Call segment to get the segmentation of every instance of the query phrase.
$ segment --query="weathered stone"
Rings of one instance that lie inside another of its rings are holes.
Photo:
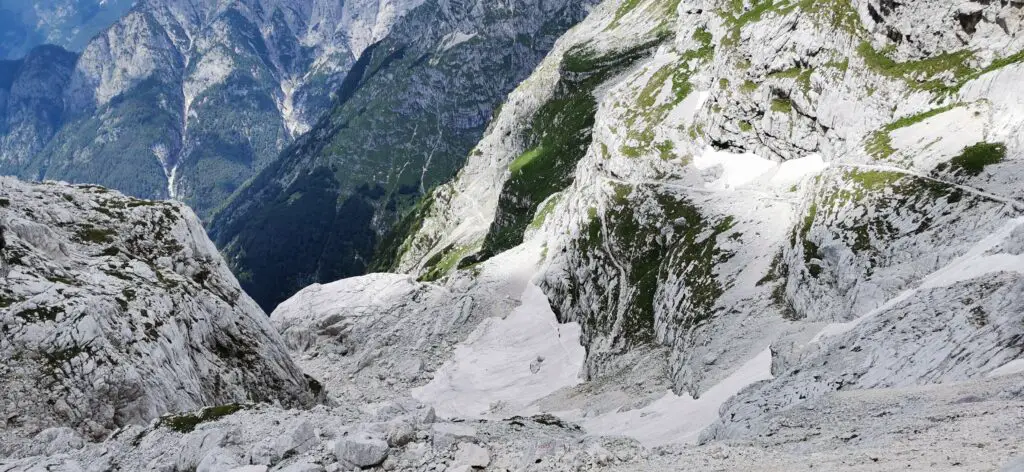
[[[337,459],[358,467],[369,467],[381,464],[388,455],[389,449],[388,443],[384,440],[364,432],[353,432],[336,440],[334,452]]]

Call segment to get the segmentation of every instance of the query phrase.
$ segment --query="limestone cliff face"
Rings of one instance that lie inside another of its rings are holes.
[[[0,182],[0,224],[3,228],[5,277],[0,293],[0,346],[4,435],[19,438],[52,426],[69,426],[92,438],[101,438],[120,426],[145,423],[163,414],[234,403],[275,402],[294,407],[311,406],[319,395],[292,361],[267,317],[240,288],[193,214],[185,205],[133,199],[99,187],[78,187],[52,183],[28,184],[4,177]],[[7,436],[8,448],[18,442]]]

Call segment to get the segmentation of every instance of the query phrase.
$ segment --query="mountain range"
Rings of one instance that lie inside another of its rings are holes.
[[[0,471],[69,470],[278,471],[399,470],[1023,470],[1024,438],[1024,94],[1024,7],[1019,2],[848,0],[504,0],[499,2],[430,0],[415,4],[366,3],[370,23],[334,21],[332,41],[309,40],[326,11],[291,3],[233,1],[208,4],[157,0],[137,5],[77,54],[50,45],[3,64],[4,143],[36,151],[3,154],[22,179],[0,178],[0,319],[4,428],[0,430]],[[312,58],[345,48],[317,100],[293,109],[274,101],[289,57],[283,37],[304,37]],[[235,138],[261,157],[239,164],[225,143]],[[375,25],[356,47],[353,25]],[[246,67],[206,67],[220,58]],[[43,176],[74,181],[26,183]]]

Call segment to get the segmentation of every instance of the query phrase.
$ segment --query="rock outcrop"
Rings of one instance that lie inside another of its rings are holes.
[[[179,203],[138,200],[102,188],[51,183],[29,184],[3,177],[0,181],[0,224],[3,228],[3,256],[8,272],[0,289],[0,377],[4,386],[0,394],[5,454],[33,434],[51,427],[70,427],[90,439],[98,439],[125,425],[143,425],[163,414],[195,410],[201,407],[269,402],[291,407],[308,407],[317,402],[321,393],[291,360],[280,337],[258,306],[241,290],[191,210]]]

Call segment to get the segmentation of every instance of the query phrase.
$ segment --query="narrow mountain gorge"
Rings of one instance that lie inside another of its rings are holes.
[[[99,187],[0,179],[2,380],[5,392],[0,471],[75,470],[255,471],[430,470],[1024,470],[1024,93],[1024,3],[1010,1],[760,0],[426,1],[407,12],[346,65],[329,111],[211,213],[210,240],[184,204],[134,199]],[[61,61],[4,62],[3,103],[22,144],[47,131],[54,91],[74,89],[74,54],[43,48]],[[26,78],[51,77],[52,87]],[[244,132],[243,123],[220,132]]]
[[[486,2],[428,0],[406,16],[386,38],[363,53],[338,91],[338,103],[318,124],[232,198],[211,222],[211,233],[244,285],[267,311],[308,284],[366,273],[391,227],[425,192],[453,176],[485,129],[493,110],[545,55],[559,35],[584,16],[586,2],[521,0]]]

